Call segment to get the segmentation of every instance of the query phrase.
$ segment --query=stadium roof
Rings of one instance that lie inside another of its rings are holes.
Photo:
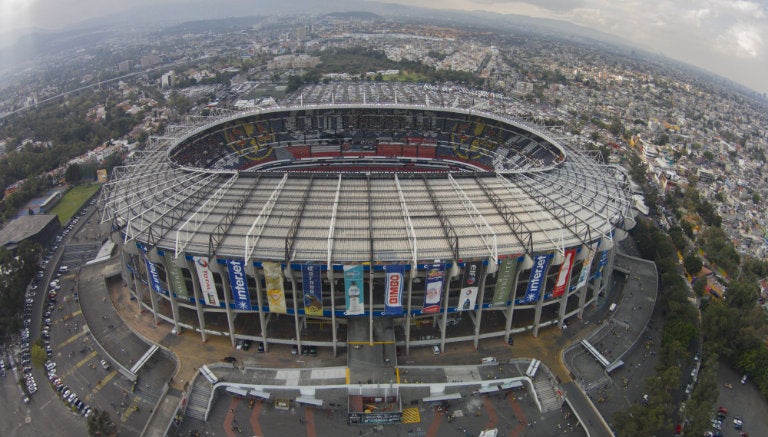
[[[497,259],[501,255],[517,255],[559,251],[609,237],[615,227],[631,227],[633,222],[625,175],[562,143],[557,146],[568,150],[568,158],[558,166],[503,174],[492,172],[468,172],[429,174],[367,173],[326,173],[310,174],[270,172],[247,173],[181,167],[170,162],[166,152],[182,139],[234,116],[228,115],[191,120],[186,126],[169,128],[164,136],[153,138],[147,150],[126,166],[115,170],[114,177],[102,190],[103,222],[120,231],[125,242],[135,241],[165,250],[240,259],[273,260],[335,264],[358,262],[386,263],[457,259]],[[346,83],[308,87],[286,99],[282,106],[264,111],[309,108],[331,105],[378,105],[393,107],[422,105],[428,109],[473,111],[473,115],[504,119],[535,132],[539,136],[555,143],[543,128],[526,123],[509,114],[518,113],[519,103],[493,94],[421,85]]]

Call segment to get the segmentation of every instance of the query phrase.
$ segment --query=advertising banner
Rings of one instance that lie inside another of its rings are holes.
[[[424,306],[421,312],[424,314],[436,313],[440,311],[440,304],[444,278],[444,273],[445,265],[439,261],[437,261],[433,264],[425,265],[426,273]]]
[[[346,307],[345,315],[360,315],[364,314],[364,295],[363,291],[364,283],[363,279],[364,269],[362,265],[344,265],[344,276]]]
[[[506,305],[516,277],[518,260],[516,256],[502,259],[498,274],[496,285],[492,301],[492,306],[504,306]]]
[[[157,269],[157,267],[154,262],[150,261],[146,255],[143,256],[149,276],[151,288],[157,293],[164,294]]]
[[[587,249],[588,251],[585,259],[580,273],[578,282],[576,286],[577,289],[583,287],[587,282],[589,278],[591,266],[596,250],[598,244],[599,243],[595,242]]]
[[[550,254],[546,254],[542,255],[538,255],[534,257],[534,265],[531,271],[523,303],[535,303],[539,299],[541,290],[545,287],[546,281],[546,272],[550,259]]]
[[[209,264],[208,258],[195,256],[193,259],[201,288],[201,293],[207,305],[219,307],[220,303],[213,277],[213,274],[209,267],[208,262]]]
[[[181,297],[187,299],[190,297],[186,285],[181,268],[176,265],[174,255],[169,252],[165,252],[166,264],[166,271],[172,288],[177,297]]]
[[[462,287],[460,293],[457,309],[455,310],[460,311],[471,310],[475,309],[475,306],[479,288],[479,284],[482,267],[482,262],[478,261],[465,263],[462,282]]]
[[[251,311],[252,307],[247,282],[247,278],[245,272],[245,262],[240,260],[227,260],[227,267],[230,281],[230,285],[234,301],[235,308],[241,310],[246,310]]]
[[[569,280],[576,252],[575,248],[564,252],[564,256],[565,258],[561,266],[553,291],[552,297],[558,297],[563,295]]]
[[[266,288],[269,311],[275,313],[286,314],[287,310],[283,282],[283,276],[281,264],[273,262],[263,262],[262,264],[265,277]]]
[[[405,275],[405,265],[386,265],[385,268],[386,275],[385,308],[383,315],[392,316],[401,316],[403,313],[402,294]]]
[[[319,316],[323,316],[322,288],[321,265],[305,264],[301,266],[302,276],[304,309],[306,315]]]
[[[596,279],[601,277],[605,266],[607,264],[608,258],[608,251],[606,250],[607,251],[602,251],[600,252],[600,256],[594,277]]]

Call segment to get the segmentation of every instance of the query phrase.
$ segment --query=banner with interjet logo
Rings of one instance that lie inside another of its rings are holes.
[[[393,316],[401,316],[403,313],[402,294],[405,274],[405,265],[385,265],[386,279],[385,302],[385,309],[382,315]]]
[[[229,275],[231,289],[234,300],[235,308],[239,310],[246,310],[251,311],[252,307],[247,283],[247,279],[245,271],[245,262],[240,260],[227,260],[227,267]]]
[[[576,250],[574,249],[565,251],[564,256],[564,260],[562,264],[553,290],[552,297],[558,297],[563,295],[569,280],[575,256]]]
[[[314,264],[305,264],[301,266],[302,276],[304,311],[306,315],[319,316],[323,316],[322,288],[321,266]]]
[[[529,280],[524,298],[522,303],[536,303],[539,299],[541,290],[545,287],[546,281],[546,273],[550,258],[550,254],[546,254],[542,255],[538,255],[534,257],[534,264],[530,274]]]
[[[471,310],[475,309],[476,300],[478,295],[479,286],[481,271],[483,266],[481,261],[476,261],[474,262],[466,262],[464,268],[463,280],[458,303],[456,310],[459,311]]]
[[[207,305],[219,307],[220,303],[213,277],[213,273],[209,267],[209,261],[207,257],[194,256],[193,259],[195,267],[201,288],[201,293]]]

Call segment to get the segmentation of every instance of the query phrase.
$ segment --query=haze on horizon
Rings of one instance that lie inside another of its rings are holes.
[[[482,11],[560,20],[616,36],[642,49],[700,67],[744,85],[761,93],[768,93],[768,0],[527,0],[386,0],[406,6],[458,11]],[[119,0],[0,0],[0,29],[5,29],[2,38],[9,38],[9,31],[36,29],[61,30],[92,19],[146,7],[169,6],[189,4],[187,0],[133,0],[126,2]],[[259,2],[232,1],[257,15],[268,15],[269,11],[256,8]],[[306,4],[315,2],[302,1],[295,9],[295,13],[307,13]],[[345,2],[346,5],[356,5],[358,9],[367,9],[363,2]],[[318,11],[325,2],[317,0]],[[198,18],[224,18],[202,16]]]

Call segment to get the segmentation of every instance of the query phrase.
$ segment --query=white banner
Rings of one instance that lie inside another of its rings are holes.
[[[220,303],[213,277],[213,274],[208,265],[208,258],[200,257],[195,256],[193,259],[201,288],[201,292],[207,305],[219,307]]]

